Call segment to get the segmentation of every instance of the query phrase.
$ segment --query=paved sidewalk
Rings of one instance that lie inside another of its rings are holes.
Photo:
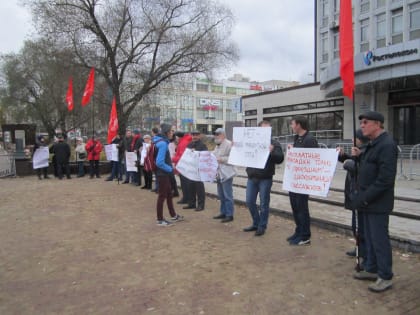
[[[310,201],[309,206],[311,215],[312,223],[322,227],[338,231],[350,231],[351,216],[351,212],[340,206]],[[390,232],[391,240],[394,246],[410,251],[416,252],[420,252],[420,220],[417,220],[395,216],[390,216]],[[404,200],[396,200],[394,210],[400,212],[420,216],[420,180],[414,180],[396,179],[396,199],[401,198]],[[272,193],[270,206],[275,213],[288,217],[292,216],[289,199],[288,197],[282,194]],[[234,179],[234,197],[236,202],[245,203],[245,190],[242,186],[246,186],[246,179],[239,176]],[[331,188],[336,189],[343,189],[346,172],[342,169],[341,164],[338,164]],[[326,199],[344,202],[344,193],[330,190],[329,196]],[[206,183],[206,192],[212,195],[217,195],[217,189],[215,184],[210,183]],[[275,181],[283,181],[283,163],[276,170]],[[272,190],[286,194],[288,193],[282,189],[281,183],[274,182]],[[246,175],[245,168],[238,168],[239,175]]]

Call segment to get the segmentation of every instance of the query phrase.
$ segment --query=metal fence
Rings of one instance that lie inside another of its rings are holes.
[[[420,144],[416,144],[411,148],[410,153],[409,167],[408,180],[413,180],[413,176],[420,176]]]
[[[0,152],[0,178],[5,177],[12,176],[16,176],[15,156],[14,158],[13,154],[9,154],[5,152]]]

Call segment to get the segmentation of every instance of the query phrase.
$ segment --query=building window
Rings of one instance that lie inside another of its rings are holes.
[[[376,48],[385,47],[386,45],[386,14],[384,13],[376,16]]]
[[[333,37],[333,58],[335,59],[339,58],[339,32],[334,32]]]
[[[360,21],[360,52],[368,51],[369,49],[369,19],[365,19]]]
[[[403,8],[398,8],[400,9],[393,10],[392,13],[391,30],[391,34],[392,44],[402,43],[403,39]]]
[[[328,34],[329,33],[325,32],[321,34],[321,62],[324,63],[328,62]]]
[[[257,119],[248,119],[246,120],[245,121],[245,127],[257,127]]]
[[[328,26],[328,17],[329,13],[328,6],[328,0],[321,0],[321,27],[325,27]]]
[[[214,93],[223,93],[223,86],[219,85],[212,85],[211,87],[211,91]]]
[[[377,0],[376,3],[376,8],[381,8],[385,6],[386,4],[386,0]]]
[[[203,84],[197,83],[196,86],[197,91],[209,92],[208,91],[208,84]]]
[[[368,12],[370,8],[370,0],[361,0],[360,7],[360,13],[363,13],[361,14]]]
[[[416,2],[418,3],[411,4],[409,8],[410,8],[410,30],[409,28],[410,36],[410,40],[414,40],[415,39],[420,38],[420,2]]]
[[[237,89],[234,87],[226,87],[226,94],[236,95],[236,93]]]
[[[247,110],[249,111],[245,111],[245,116],[252,116],[257,115],[257,110]]]

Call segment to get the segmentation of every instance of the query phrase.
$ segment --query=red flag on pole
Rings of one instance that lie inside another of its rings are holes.
[[[353,36],[352,13],[352,7],[351,0],[341,0],[340,3],[339,31],[340,68],[340,75],[343,82],[343,94],[353,100],[353,93],[355,84],[354,79],[354,57]]]
[[[111,143],[113,138],[118,134],[118,129],[119,129],[117,113],[116,104],[116,100],[115,95],[113,98],[111,111],[110,116],[108,131],[107,143]]]
[[[72,111],[74,109],[73,92],[73,86],[72,77],[70,77],[68,85],[68,89],[66,95],[66,100],[68,111]]]
[[[84,106],[88,104],[92,95],[93,95],[94,91],[94,76],[95,72],[94,68],[92,68],[89,75],[85,88],[83,95],[81,104]]]

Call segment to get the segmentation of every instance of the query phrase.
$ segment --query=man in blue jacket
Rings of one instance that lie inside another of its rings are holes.
[[[172,196],[171,175],[173,173],[173,169],[170,155],[168,147],[169,139],[173,137],[172,125],[163,123],[165,124],[161,124],[161,132],[153,137],[153,142],[155,146],[155,152],[157,151],[155,160],[156,168],[156,177],[159,189],[158,188],[157,211],[157,225],[165,227],[171,225],[171,223],[163,218],[163,204],[166,198],[166,200],[172,222],[175,222],[183,220],[182,216],[176,214],[173,204]]]
[[[390,242],[388,229],[389,223],[389,217],[394,205],[394,190],[397,165],[398,149],[391,136],[383,128],[384,116],[378,112],[370,111],[359,116],[361,130],[364,136],[368,137],[370,141],[361,156],[360,151],[357,147],[352,148],[352,154],[360,157],[360,166],[358,183],[359,185],[359,193],[354,202],[354,208],[364,213],[364,232],[366,247],[366,260],[364,263],[364,270],[354,274],[354,278],[361,280],[376,280],[376,282],[368,286],[369,290],[376,292],[382,292],[392,287],[392,250]]]

